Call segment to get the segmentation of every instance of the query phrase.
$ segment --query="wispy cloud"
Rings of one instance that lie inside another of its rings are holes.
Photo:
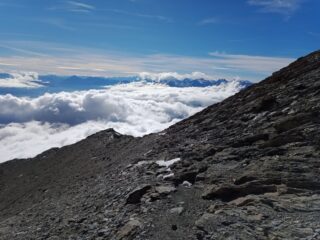
[[[174,21],[170,18],[160,15],[154,15],[144,14],[134,13],[132,14],[138,17],[153,19],[154,19],[167,22],[171,22]]]
[[[287,65],[291,62],[295,60],[291,58],[279,57],[256,56],[248,55],[241,55],[229,54],[217,52],[212,52],[208,54],[217,59],[218,62],[229,68],[243,70],[262,72],[266,72],[270,71],[271,74],[271,72],[276,70],[282,66],[283,67]]]
[[[130,12],[125,10],[117,9],[100,9],[100,11],[106,11],[115,13],[130,16],[144,18],[149,19],[153,19],[161,21],[171,23],[169,22],[173,22],[174,21],[170,18],[162,15],[151,14],[147,14],[135,12]]]
[[[135,30],[139,30],[143,29],[137,26],[122,24],[114,24],[106,22],[93,22],[95,21],[89,22],[90,21],[82,23],[82,26],[98,28],[104,29],[108,28],[107,29],[127,30],[132,30],[137,31]]]
[[[261,11],[266,12],[276,13],[283,14],[288,16],[294,13],[301,6],[302,0],[249,0],[246,2],[250,5],[260,7]]]
[[[71,75],[75,74],[82,75],[111,76],[122,76],[135,75],[141,72],[179,72],[183,73],[188,72],[203,72],[218,78],[233,78],[238,76],[244,79],[256,81],[262,79],[280,68],[285,66],[295,60],[291,58],[242,55],[238,55],[215,52],[211,52],[209,55],[201,57],[164,54],[148,54],[140,55],[126,54],[119,52],[106,52],[100,49],[90,49],[39,42],[17,42],[11,47],[12,51],[9,58],[4,56],[0,57],[0,61],[9,65],[1,67],[9,70],[37,71],[41,73],[53,73],[65,75]],[[34,50],[46,52],[46,55],[33,53]],[[19,65],[21,68],[16,67],[10,65]]]
[[[132,11],[128,11],[123,9],[111,8],[99,8],[93,5],[77,1],[68,1],[63,4],[52,6],[46,9],[55,11],[56,10],[73,12],[86,13],[90,13],[94,11],[99,12],[103,15],[103,12],[110,12],[116,14],[124,15],[141,18],[155,20],[161,21],[169,23],[173,22],[173,20],[169,17],[163,15],[147,13],[144,13]]]
[[[0,66],[17,66],[17,64],[10,63],[0,62]]]
[[[48,57],[48,55],[41,53],[40,52],[27,49],[17,47],[4,44],[0,43],[0,48],[2,48],[13,51],[13,52],[20,53],[28,55],[32,55],[42,57]]]
[[[76,1],[68,1],[68,3],[71,7],[71,10],[76,11],[91,11],[95,9],[96,8],[92,5],[91,5],[84,3]]]
[[[67,2],[47,8],[49,10],[62,10],[72,12],[85,13],[89,13],[95,10],[97,8],[93,5],[77,1],[67,1]]]
[[[207,18],[202,20],[199,22],[197,23],[200,25],[205,25],[214,24],[218,23],[218,19],[214,17],[210,17],[212,18]]]

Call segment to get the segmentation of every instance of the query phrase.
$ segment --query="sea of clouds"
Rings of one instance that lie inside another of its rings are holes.
[[[193,87],[183,88],[170,87],[161,84],[142,82],[136,82],[111,86],[98,90],[91,90],[67,92],[49,93],[33,98],[25,97],[18,97],[10,94],[0,95],[0,163],[15,158],[25,158],[32,157],[52,147],[60,147],[74,143],[101,130],[112,128],[121,133],[136,136],[142,136],[147,134],[161,131],[175,123],[190,116],[208,106],[238,92],[242,88],[236,80],[221,85],[202,88]]]
[[[37,88],[42,87],[44,83],[40,79],[39,81],[39,77],[38,73],[34,72],[14,72],[10,74],[0,74],[0,88],[27,88],[25,89],[32,88]]]

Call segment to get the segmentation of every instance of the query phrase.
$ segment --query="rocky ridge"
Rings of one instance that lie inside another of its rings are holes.
[[[320,60],[320,50],[300,59],[261,82],[253,85],[220,103],[211,106],[162,132],[139,138],[121,135],[113,130],[105,130],[71,146],[49,150],[32,159],[14,160],[0,165],[0,239],[187,239],[320,239]]]

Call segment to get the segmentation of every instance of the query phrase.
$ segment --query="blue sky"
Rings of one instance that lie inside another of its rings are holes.
[[[319,49],[320,31],[319,0],[51,0],[0,0],[0,162],[15,158],[32,157],[49,148],[60,147],[74,143],[98,131],[109,128],[113,128],[120,133],[138,136],[161,131],[175,123],[192,115],[210,105],[219,102],[241,90],[244,86],[242,81],[218,81],[222,84],[205,87],[173,87],[168,84],[153,84],[166,80],[179,80],[192,79],[204,81],[225,78],[229,80],[236,79],[258,82],[301,56]],[[125,80],[134,82],[124,84]],[[43,76],[50,74],[59,76]],[[144,80],[151,80],[151,84]]]
[[[222,1],[204,0],[83,0],[0,0],[0,70],[5,71],[35,71],[42,74],[53,73],[65,75],[79,74],[84,75],[123,76],[133,75],[139,72],[172,72],[187,73],[198,71],[217,77],[237,77],[257,81],[297,58],[319,48],[320,33],[319,18],[320,1],[316,0],[226,0]]]

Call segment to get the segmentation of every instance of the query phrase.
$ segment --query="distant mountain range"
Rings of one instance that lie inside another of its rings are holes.
[[[176,79],[168,79],[160,80],[159,83],[169,85],[167,86],[174,87],[201,87],[218,86],[222,84],[227,84],[229,81],[225,79],[212,80],[200,79],[194,79],[186,78],[182,80]],[[249,86],[252,85],[252,82],[245,80],[237,80],[237,81],[240,85],[240,86],[244,88]],[[152,80],[148,80],[146,81],[151,81],[152,83]]]
[[[204,78],[196,79],[186,78],[182,80],[173,78],[158,80],[160,81],[149,79],[142,79],[138,76],[126,77],[101,77],[79,76],[67,76],[47,75],[39,76],[39,79],[45,82],[49,82],[51,86],[55,87],[62,86],[65,88],[73,88],[75,84],[79,87],[83,87],[86,88],[90,87],[114,85],[121,84],[125,84],[133,82],[138,82],[143,81],[153,83],[158,83],[167,85],[171,87],[200,87],[217,86],[223,84],[227,84],[229,81],[225,79],[212,80],[202,79]],[[248,87],[252,84],[250,81],[244,80],[238,80],[239,84],[244,87]]]
[[[39,88],[16,88],[14,87],[10,88],[6,87],[6,88],[0,86],[0,94],[10,93],[14,95],[21,96],[27,95],[28,96],[38,96],[47,92],[52,93],[63,91],[78,91],[92,89],[101,89],[107,86],[111,86],[136,82],[141,82],[163,84],[172,87],[177,87],[181,88],[188,87],[204,87],[217,86],[231,82],[225,79],[209,80],[201,78],[197,79],[188,78],[182,79],[177,79],[173,77],[159,80],[155,80],[150,78],[142,78],[138,76],[120,77],[103,77],[81,76],[74,75],[72,76],[44,75],[39,75],[37,80],[36,78],[29,81],[40,86]],[[238,83],[240,88],[245,88],[251,85],[252,82],[245,80],[233,80]],[[0,73],[0,79],[8,79],[8,81],[15,78],[15,76],[7,73]]]

